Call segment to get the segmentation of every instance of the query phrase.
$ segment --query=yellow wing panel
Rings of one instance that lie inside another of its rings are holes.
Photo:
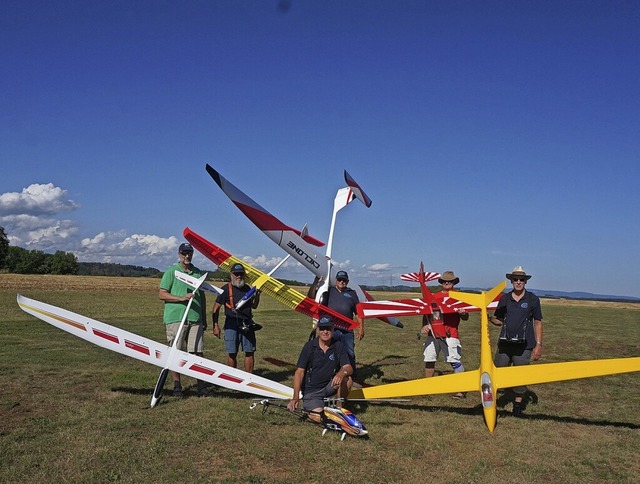
[[[640,371],[640,357],[627,358],[578,361],[495,368],[493,385],[497,388],[509,388],[509,387],[562,381]]]
[[[219,265],[221,270],[229,271],[233,265],[237,263],[242,264],[245,268],[245,279],[248,284],[253,285],[263,292],[291,309],[295,309],[304,300],[306,296],[291,288],[274,278],[253,267],[246,262],[233,256],[231,256]]]
[[[363,388],[353,390],[348,394],[348,399],[370,399],[391,398],[423,395],[432,394],[441,394],[474,391],[479,391],[480,387],[480,374],[479,369],[465,372],[428,378],[424,378],[408,381]]]

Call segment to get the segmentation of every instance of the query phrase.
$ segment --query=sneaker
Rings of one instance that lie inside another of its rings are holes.
[[[196,393],[197,397],[207,397],[212,396],[212,388],[209,387],[204,385],[200,386],[200,384],[197,388]]]
[[[512,413],[514,417],[524,417],[524,408],[521,402],[514,402],[513,407]]]
[[[175,397],[183,397],[183,391],[182,387],[180,383],[176,382],[174,385],[174,387],[172,395]]]
[[[459,392],[453,395],[452,396],[453,399],[465,399],[467,396],[466,392]]]

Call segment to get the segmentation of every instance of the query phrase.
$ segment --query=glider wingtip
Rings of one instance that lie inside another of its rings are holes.
[[[222,183],[221,176],[212,166],[207,163],[206,166],[206,170],[216,183],[218,186],[222,187]]]

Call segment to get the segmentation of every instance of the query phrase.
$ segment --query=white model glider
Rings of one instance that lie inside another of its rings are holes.
[[[160,373],[151,400],[150,406],[153,408],[159,403],[163,395],[163,390],[165,382],[178,350],[178,343],[183,339],[182,332],[190,309],[197,292],[201,285],[203,285],[208,274],[206,273],[199,278],[195,278],[184,273],[184,275],[190,278],[191,280],[188,284],[193,287],[193,295],[189,300],[186,306],[178,328],[177,335],[173,340],[173,344],[170,347],[166,365]],[[177,279],[182,280],[177,274],[183,274],[179,271],[175,270],[174,273]]]
[[[291,399],[293,394],[293,389],[279,383],[177,349],[174,358],[169,358],[170,350],[168,346],[73,312],[19,295],[16,300],[22,310],[49,324],[106,349],[197,379],[203,380],[221,387],[276,399]]]

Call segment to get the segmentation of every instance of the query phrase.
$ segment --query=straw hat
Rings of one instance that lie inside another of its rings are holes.
[[[526,272],[522,266],[515,266],[511,273],[506,273],[506,278],[511,281],[514,276],[523,277],[526,279],[524,280],[528,280],[532,277],[531,275],[527,275]]]

